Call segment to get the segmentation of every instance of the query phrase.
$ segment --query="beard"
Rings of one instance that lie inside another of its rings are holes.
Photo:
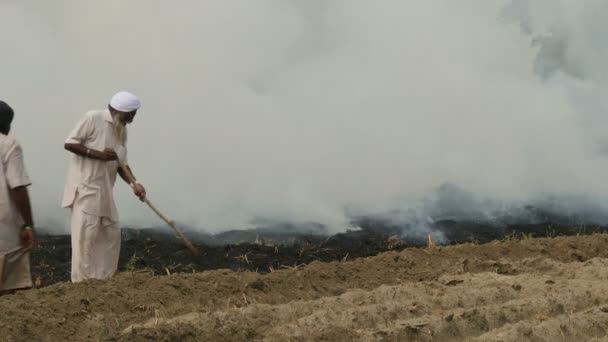
[[[123,146],[126,144],[127,138],[127,130],[126,126],[121,120],[118,114],[113,117],[113,124],[112,126],[115,136],[118,140]]]

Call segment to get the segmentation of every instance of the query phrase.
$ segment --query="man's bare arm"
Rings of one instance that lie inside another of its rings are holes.
[[[23,218],[27,226],[33,227],[34,225],[29,195],[28,191],[26,186],[21,186],[10,190],[10,194],[15,204],[17,209]]]
[[[35,236],[33,229],[34,225],[29,195],[28,191],[26,186],[20,186],[10,190],[10,194],[11,198],[15,205],[18,211],[21,215],[25,223],[25,227],[21,231],[19,235],[23,245],[27,251],[31,250],[34,246]]]
[[[77,155],[90,158],[104,161],[108,161],[117,160],[118,158],[115,152],[111,149],[107,149],[103,151],[98,151],[93,149],[87,148],[84,144],[70,143],[66,143],[64,146],[65,149]]]
[[[127,165],[124,165],[124,167],[119,167],[118,172],[121,178],[128,184],[136,183],[136,179],[132,172],[131,168]]]
[[[145,200],[146,196],[146,191],[142,184],[137,183],[136,179],[132,172],[131,168],[127,165],[123,165],[118,168],[118,172],[122,179],[128,184],[132,186],[134,194],[141,200]]]

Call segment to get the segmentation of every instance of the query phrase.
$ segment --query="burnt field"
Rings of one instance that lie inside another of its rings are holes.
[[[376,255],[388,251],[398,251],[410,247],[428,246],[428,235],[419,233],[413,235],[409,227],[397,226],[378,220],[361,220],[358,225],[361,229],[329,236],[323,233],[322,227],[311,225],[304,229],[287,226],[228,232],[212,235],[186,231],[188,236],[201,252],[196,258],[182,245],[169,228],[123,229],[119,271],[130,271],[147,272],[153,275],[164,275],[176,273],[193,273],[208,270],[225,269],[266,273],[282,269],[296,269],[315,261],[327,262],[348,260]],[[485,243],[496,240],[508,241],[542,237],[584,235],[608,232],[607,226],[566,223],[557,223],[549,221],[531,224],[495,225],[445,220],[431,226],[430,234],[438,244]],[[69,235],[49,235],[39,234],[37,247],[32,253],[32,274],[39,288],[70,279],[70,262],[71,252]]]

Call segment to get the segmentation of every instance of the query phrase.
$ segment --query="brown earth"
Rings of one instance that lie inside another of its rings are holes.
[[[221,270],[165,276],[151,275],[149,271],[124,272],[107,282],[63,283],[0,297],[0,336],[5,341],[313,341],[608,341],[608,235],[596,234],[588,236],[549,238],[487,243],[483,245],[467,244],[430,249],[412,248],[371,257],[327,263],[314,261],[309,265],[262,274],[246,271]]]

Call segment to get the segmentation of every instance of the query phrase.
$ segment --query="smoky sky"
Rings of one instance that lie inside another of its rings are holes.
[[[482,0],[367,1],[359,0],[296,1],[292,0],[183,0],[178,3],[158,0],[103,1],[61,0],[4,1],[0,1],[0,66],[2,73],[0,96],[17,110],[12,134],[23,144],[28,171],[34,183],[31,190],[37,224],[58,231],[68,231],[66,210],[59,208],[69,159],[62,143],[79,117],[89,110],[104,108],[115,91],[129,90],[141,97],[142,107],[129,132],[129,160],[136,175],[147,188],[150,200],[174,220],[210,232],[251,227],[258,220],[323,223],[333,232],[344,230],[354,214],[421,211],[431,202],[444,208],[438,211],[475,215],[498,210],[502,206],[556,197],[552,205],[571,211],[593,202],[601,214],[608,189],[605,179],[608,147],[605,91],[607,82],[607,3],[597,0],[578,2],[564,0],[514,1]],[[158,218],[130,194],[126,185],[118,183],[116,193],[122,224],[140,227],[158,224]],[[446,183],[456,186],[461,197],[446,192]]]

